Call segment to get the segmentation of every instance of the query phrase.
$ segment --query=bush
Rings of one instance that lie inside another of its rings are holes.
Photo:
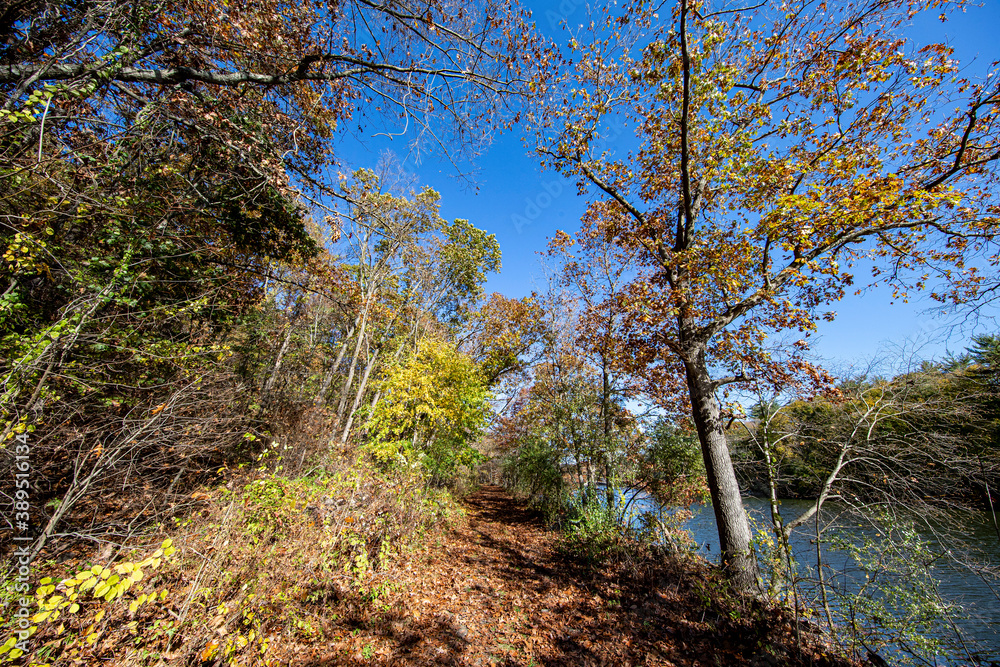
[[[543,438],[529,437],[515,450],[503,460],[503,475],[506,486],[516,494],[527,497],[532,506],[542,511],[550,521],[554,519],[566,509],[569,499],[565,483],[558,463],[562,453]]]
[[[177,518],[171,535],[159,550],[114,563],[91,563],[62,572],[61,567],[50,563],[38,597],[42,611],[34,618],[35,634],[28,641],[34,665],[61,665],[121,662],[152,667],[166,660],[180,664],[286,664],[287,657],[278,654],[293,637],[310,642],[329,640],[344,628],[337,619],[370,608],[394,584],[391,569],[397,558],[412,549],[432,526],[450,523],[458,510],[448,492],[427,487],[423,474],[383,473],[360,458],[328,464],[307,476],[286,478],[260,467],[247,478],[233,478],[204,496],[198,512]],[[22,655],[9,644],[5,659]],[[319,618],[316,607],[337,608]]]

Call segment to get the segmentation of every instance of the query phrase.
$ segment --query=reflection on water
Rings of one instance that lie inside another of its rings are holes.
[[[932,567],[932,574],[939,583],[939,591],[946,601],[960,603],[965,610],[966,617],[954,620],[966,643],[977,646],[985,664],[993,660],[1000,661],[1000,593],[994,581],[985,580],[967,568],[958,567],[949,558],[939,558]],[[988,513],[971,513],[962,519],[961,539],[995,567],[1000,566],[1000,542]],[[685,524],[697,545],[697,551],[710,560],[718,560],[718,537],[714,514],[710,506],[696,505],[691,508],[694,516]],[[843,550],[824,549],[823,559],[830,569],[826,576],[830,581],[830,570],[838,573],[834,586],[856,592],[861,574]],[[791,544],[796,559],[807,576],[815,574],[816,546],[811,540],[814,522],[810,521],[793,534]],[[761,526],[769,525],[769,504],[764,498],[744,498],[744,504],[753,519]],[[782,500],[780,508],[787,523],[811,506],[808,501]],[[856,522],[839,531],[846,538],[859,544],[863,535],[874,536],[871,530],[862,529]],[[635,498],[633,508],[637,513],[656,509],[655,502],[646,495]],[[928,530],[920,534],[935,553],[946,550]],[[827,504],[836,512],[836,505]]]

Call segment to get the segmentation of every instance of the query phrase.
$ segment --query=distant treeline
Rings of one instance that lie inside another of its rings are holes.
[[[996,503],[1000,454],[1000,336],[980,334],[966,353],[934,362],[924,361],[915,369],[889,377],[863,376],[843,381],[827,394],[783,401],[764,396],[750,411],[749,419],[730,428],[742,488],[756,494],[767,495],[769,469],[781,497],[817,498],[831,473],[839,465],[841,469],[831,490],[849,500],[888,496],[933,501],[953,501],[980,506]]]

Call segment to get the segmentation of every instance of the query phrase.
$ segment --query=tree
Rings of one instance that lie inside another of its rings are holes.
[[[399,363],[386,368],[378,384],[383,397],[373,409],[366,426],[371,440],[369,445],[377,458],[386,463],[398,460],[421,463],[435,484],[441,484],[453,477],[459,465],[471,465],[477,457],[472,445],[485,427],[489,413],[489,393],[475,364],[446,341],[423,337],[414,350]]]
[[[949,617],[956,604],[938,590],[927,564],[941,561],[988,579],[993,576],[982,567],[977,546],[967,540],[967,508],[979,506],[979,489],[989,487],[987,473],[995,476],[995,457],[987,462],[989,470],[976,464],[975,443],[964,430],[975,418],[977,395],[967,392],[964,378],[925,361],[920,368],[889,379],[863,376],[839,383],[836,392],[779,404],[774,396],[761,396],[750,423],[743,423],[749,442],[761,455],[760,473],[768,490],[775,550],[770,561],[770,592],[795,596],[810,595],[815,606],[824,610],[830,627],[855,651],[863,645],[879,650],[879,644],[896,643],[898,650],[926,659],[935,653],[944,654],[941,638],[951,633]],[[846,593],[828,550],[847,550],[853,558],[846,567],[866,570],[865,584],[856,592]],[[793,517],[784,516],[779,503],[779,488],[795,488],[794,496],[810,502]],[[792,532],[805,530],[812,545],[793,555]],[[946,644],[956,660],[970,659],[959,635]],[[850,535],[859,524],[868,527],[871,534],[846,540],[836,536],[847,527]],[[804,573],[798,560],[813,554],[815,559]],[[922,541],[914,526],[934,536],[932,544]],[[801,591],[796,583],[805,580],[816,584]],[[877,578],[880,589],[874,600],[870,591]],[[839,502],[837,509],[826,510],[827,502]]]
[[[796,383],[823,384],[824,374],[805,360],[806,340],[827,304],[842,298],[855,280],[852,267],[863,258],[877,263],[876,279],[893,284],[901,296],[939,276],[953,285],[937,297],[961,299],[979,278],[964,259],[985,247],[997,222],[997,162],[1000,157],[1000,85],[997,78],[964,79],[947,45],[914,46],[901,35],[907,21],[921,10],[961,8],[962,2],[860,0],[833,4],[800,0],[772,9],[767,4],[740,11],[722,3],[676,0],[663,6],[632,3],[597,27],[593,40],[571,40],[575,65],[548,94],[559,102],[543,117],[539,151],[545,160],[595,194],[580,233],[602,236],[637,254],[628,295],[630,337],[653,394],[666,410],[686,400],[701,443],[727,573],[738,590],[751,591],[756,585],[749,530],[729,452],[720,393],[725,386],[785,386]],[[635,145],[605,151],[602,137],[623,124],[635,130]],[[773,344],[788,332],[801,332],[780,351]]]
[[[367,388],[367,383],[384,343],[395,336],[400,325],[403,313],[409,305],[409,295],[399,288],[408,261],[418,250],[421,240],[444,224],[439,214],[439,195],[428,187],[408,197],[396,195],[383,189],[380,177],[370,170],[364,169],[356,171],[352,181],[341,186],[343,198],[351,205],[346,224],[348,257],[353,263],[359,303],[353,328],[356,333],[346,379],[341,391],[337,412],[338,418],[349,422]],[[351,404],[351,390],[355,388],[355,373],[367,342],[367,362]],[[347,424],[341,437],[346,438],[351,428]],[[370,330],[377,326],[382,330],[373,335]]]
[[[352,328],[356,333],[338,408],[338,416],[343,422],[342,440],[347,438],[376,363],[394,364],[426,336],[447,336],[463,324],[479,301],[487,273],[499,270],[500,252],[495,238],[462,219],[447,223],[440,215],[440,195],[429,188],[404,194],[392,192],[372,170],[358,170],[350,182],[342,186],[343,197],[350,205],[350,212],[344,215],[345,247],[356,279],[358,311]],[[355,375],[363,350],[368,358],[355,388]]]
[[[387,5],[361,0],[331,5],[319,1],[291,4],[274,2],[250,6],[204,3],[197,0],[143,1],[126,7],[112,2],[80,3],[42,0],[9,4],[0,17],[7,39],[0,49],[0,84],[7,94],[4,108],[8,114],[17,110],[30,92],[50,83],[51,124],[80,119],[79,114],[63,114],[63,105],[76,97],[97,95],[98,108],[115,107],[121,115],[150,105],[169,107],[172,119],[211,135],[224,128],[228,109],[262,106],[269,135],[297,146],[290,159],[314,158],[324,150],[323,140],[358,107],[377,120],[385,113],[401,121],[396,131],[413,122],[432,143],[442,144],[448,135],[458,140],[449,149],[476,149],[488,135],[482,124],[506,95],[524,93],[523,65],[541,54],[517,7],[494,3],[458,8],[437,1],[414,7],[404,2]],[[266,157],[247,143],[245,157]]]
[[[600,426],[594,448],[602,458],[607,506],[614,506],[616,493],[612,463],[616,448],[615,418],[623,413],[622,404],[637,397],[639,390],[635,376],[628,372],[627,351],[622,334],[622,327],[626,312],[619,305],[634,252],[611,245],[603,235],[581,235],[579,246],[566,234],[560,233],[550,242],[549,253],[563,260],[561,282],[578,298],[582,310],[576,324],[576,338],[572,343],[574,353],[585,357],[600,372],[599,387]]]
[[[516,393],[516,385],[521,381],[538,353],[537,349],[546,334],[542,308],[539,304],[537,293],[520,299],[509,298],[494,292],[470,318],[461,334],[460,348],[478,363],[490,388],[501,384],[512,399]]]
[[[336,232],[325,217],[342,198],[335,141],[355,126],[402,134],[462,164],[506,121],[504,100],[528,93],[523,72],[536,44],[517,7],[486,2],[470,8],[436,3],[212,3],[195,0],[126,3],[29,0],[0,7],[0,371],[0,447],[22,431],[36,428],[34,473],[52,497],[76,498],[99,479],[125,482],[137,475],[170,493],[190,462],[236,450],[267,415],[267,398],[276,398],[290,375],[323,363],[310,353],[323,346],[305,324],[325,321],[314,296],[339,310],[351,300],[351,285],[323,245]],[[337,312],[333,345],[356,337],[352,316]],[[71,511],[68,504],[48,521],[48,531]],[[195,445],[173,458],[178,439]],[[339,362],[322,371],[331,383]]]
[[[567,261],[544,300],[530,305],[542,308],[545,317],[527,322],[540,329],[536,358],[523,375],[523,383],[493,428],[493,439],[505,457],[508,480],[517,488],[529,491],[532,501],[551,510],[565,511],[580,503],[612,523],[624,522],[629,493],[645,485],[638,477],[644,442],[637,417],[627,403],[636,398],[628,376],[623,373],[621,359],[624,353],[615,334],[616,312],[599,310],[593,296],[617,285],[617,278],[595,272],[593,276],[583,267],[590,257],[581,252],[578,260],[567,254]],[[510,351],[509,340],[525,341],[510,335],[524,333],[516,324],[520,318],[510,318],[515,327],[501,337],[500,351]],[[567,486],[576,493],[575,498],[562,495]],[[520,315],[524,312],[514,308],[513,313]]]

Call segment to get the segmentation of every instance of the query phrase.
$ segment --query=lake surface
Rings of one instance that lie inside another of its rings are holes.
[[[944,601],[960,603],[965,610],[964,617],[955,618],[954,622],[973,654],[988,666],[992,660],[1000,662],[1000,588],[995,580],[987,580],[966,568],[959,567],[944,554],[931,566],[931,575],[939,582],[938,590]],[[963,542],[993,568],[1000,566],[1000,541],[989,514],[971,512],[961,518],[958,534]],[[825,577],[838,591],[855,592],[864,584],[864,573],[844,550],[824,545],[823,556]],[[697,545],[697,551],[708,559],[718,560],[719,545],[714,513],[710,506],[696,505],[691,508],[694,516],[684,525]],[[791,546],[802,576],[815,579],[816,547],[813,538],[814,524],[811,520],[792,535]],[[872,529],[863,527],[835,504],[829,503],[822,519],[827,522],[838,512],[843,528],[839,529],[844,538],[859,545],[865,538],[880,539]],[[749,497],[744,499],[744,506],[760,526],[770,526],[769,502],[765,499]],[[786,523],[798,516],[811,504],[807,501],[781,500],[781,511]],[[941,556],[947,549],[932,532],[925,529],[918,532],[931,551]],[[633,509],[641,512],[656,509],[655,501],[647,496],[638,496],[633,504]],[[807,582],[802,588],[808,593],[810,588]],[[836,616],[837,606],[835,599],[832,605]],[[947,544],[954,548],[955,543],[951,541]]]

